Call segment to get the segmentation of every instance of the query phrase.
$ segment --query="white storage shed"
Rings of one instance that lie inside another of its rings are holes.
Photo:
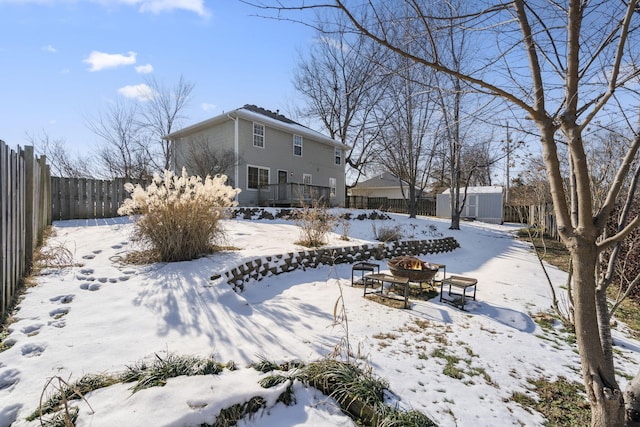
[[[468,187],[466,201],[461,214],[461,218],[476,220],[489,223],[501,224],[503,220],[504,190],[502,186],[480,186],[478,187]],[[451,214],[450,199],[451,201],[450,188],[436,196],[436,216],[443,218],[450,218]],[[460,200],[464,197],[463,189],[461,188]]]

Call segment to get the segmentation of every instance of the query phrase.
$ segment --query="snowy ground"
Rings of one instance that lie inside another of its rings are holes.
[[[362,288],[351,287],[351,266],[347,264],[296,271],[251,282],[240,295],[220,279],[211,282],[210,277],[254,258],[302,250],[294,242],[300,237],[296,226],[286,221],[227,220],[228,244],[240,249],[188,262],[142,266],[122,265],[120,257],[133,248],[128,239],[132,228],[129,219],[55,222],[56,236],[48,244],[65,244],[80,265],[37,277],[39,285],[28,290],[16,313],[7,342],[14,345],[0,354],[0,426],[39,425],[37,421],[27,423],[24,418],[36,409],[46,380],[57,375],[71,382],[88,373],[119,373],[128,365],[169,353],[214,356],[219,362],[234,361],[240,369],[216,376],[182,377],[169,380],[167,385],[131,393],[129,384],[112,386],[88,394],[81,407],[78,426],[193,426],[213,421],[221,409],[261,394],[271,405],[240,426],[354,425],[326,396],[298,384],[296,390],[297,404],[289,407],[274,402],[282,389],[261,389],[257,382],[262,374],[246,366],[262,357],[277,361],[299,358],[309,362],[328,354],[345,335],[344,325],[333,326],[333,310],[342,290],[348,317],[348,335],[352,348],[360,353],[378,376],[387,379],[400,407],[420,410],[441,426],[542,426],[543,418],[508,400],[514,391],[532,393],[527,378],[565,378],[580,381],[579,358],[562,333],[544,332],[532,319],[532,315],[549,309],[551,293],[540,265],[528,245],[511,237],[516,226],[463,223],[460,231],[450,231],[445,220],[392,215],[392,221],[376,221],[377,226],[400,224],[407,238],[433,238],[432,225],[444,236],[454,236],[462,246],[453,252],[420,257],[430,262],[446,264],[448,273],[478,278],[478,300],[468,304],[466,313],[437,300],[413,301],[410,310],[393,309],[362,297]],[[640,344],[615,330],[617,371],[634,376],[640,359]],[[341,229],[330,238],[332,247],[373,242],[372,221],[352,220],[348,241],[340,240]],[[433,354],[436,350],[459,359],[457,366],[464,374],[461,380],[443,374],[446,360]],[[550,266],[549,275],[559,288],[567,275]],[[623,388],[626,381],[622,375],[618,378]]]

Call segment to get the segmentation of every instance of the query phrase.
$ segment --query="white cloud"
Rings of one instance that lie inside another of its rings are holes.
[[[182,10],[195,13],[200,16],[207,18],[210,16],[210,12],[205,6],[205,0],[89,0],[94,3],[98,3],[106,7],[112,6],[115,4],[123,4],[127,6],[138,6],[141,13],[149,12],[156,14],[164,12],[171,12],[175,10]],[[61,0],[0,0],[0,4],[8,2],[8,3],[27,4],[53,4]]]
[[[201,103],[201,107],[203,111],[208,112],[216,110],[218,108],[217,105],[209,103]]]
[[[204,0],[122,0],[126,3],[133,1],[137,4],[141,4],[139,10],[142,12],[158,13],[176,10],[184,10],[193,12],[203,17],[208,17],[210,13],[204,5]]]
[[[52,53],[56,53],[57,51],[57,49],[51,45],[46,45],[48,46],[43,46],[42,49],[44,51]]]
[[[114,68],[125,65],[131,65],[136,63],[136,52],[128,52],[128,55],[116,54],[112,54],[96,51],[92,51],[90,55],[82,61],[91,65],[89,71],[98,71],[109,68]]]
[[[136,72],[142,74],[147,74],[153,72],[153,67],[151,64],[147,64],[145,65],[140,65],[135,67]]]
[[[151,100],[154,96],[154,92],[152,88],[146,84],[140,84],[138,85],[128,85],[118,89],[118,93],[128,98],[135,99],[141,101],[147,101]]]

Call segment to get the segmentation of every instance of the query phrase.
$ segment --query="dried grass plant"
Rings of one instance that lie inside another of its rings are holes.
[[[127,185],[126,189],[131,193],[131,198],[126,200],[118,212],[122,215],[133,215],[135,223],[133,241],[148,243],[158,253],[161,261],[170,262],[190,260],[211,252],[225,235],[221,220],[227,217],[228,208],[238,204],[234,200],[240,190],[226,185],[227,177],[223,175],[203,178],[188,175],[183,168],[182,175],[178,176],[169,171],[165,171],[164,176],[155,175],[152,183],[145,190],[140,186]]]
[[[318,247],[323,246],[326,242],[326,236],[334,227],[336,223],[336,217],[332,215],[328,207],[323,202],[321,197],[314,200],[311,204],[303,203],[301,208],[296,210],[293,215],[296,224],[300,229],[301,239],[295,243],[308,247]]]

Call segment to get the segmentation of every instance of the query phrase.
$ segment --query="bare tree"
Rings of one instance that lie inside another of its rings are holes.
[[[381,113],[383,117],[380,126],[381,132],[377,142],[381,149],[379,162],[389,171],[400,179],[401,189],[406,202],[410,218],[415,218],[417,214],[417,202],[428,183],[431,173],[435,152],[439,146],[435,131],[438,121],[437,105],[433,99],[433,71],[411,63],[406,58],[395,56],[395,61],[388,61],[390,68],[390,82],[387,89],[387,94],[383,102],[384,108]],[[406,188],[401,185],[403,181],[407,183]]]
[[[315,42],[307,53],[300,58],[294,77],[294,85],[297,91],[304,96],[307,105],[301,112],[304,117],[319,121],[330,136],[353,148],[346,154],[345,162],[356,175],[355,182],[378,157],[375,143],[379,129],[376,125],[376,113],[377,105],[384,93],[385,77],[380,70],[381,55],[388,53],[368,38],[357,34],[349,34],[341,30],[341,26],[325,19],[325,25],[318,29]]]
[[[216,146],[210,143],[208,139],[203,138],[201,139],[194,139],[189,141],[188,148],[184,161],[185,167],[190,175],[196,175],[201,177],[214,176],[221,174],[228,175],[236,167],[244,163],[241,157],[238,156],[233,149],[227,149]],[[233,186],[236,183],[229,183]]]
[[[103,142],[99,147],[96,154],[98,166],[102,168],[102,173],[105,177],[112,178],[123,177],[129,179],[142,179],[151,175],[151,161],[148,155],[147,146],[148,142],[140,131],[137,121],[137,110],[135,105],[119,101],[110,105],[105,112],[99,113],[97,117],[87,119],[87,125],[92,132],[101,138]]]
[[[635,175],[632,166],[640,147],[640,128],[635,124],[636,134],[624,156],[602,205],[596,208],[592,195],[590,170],[583,137],[586,128],[601,116],[606,106],[640,74],[638,64],[640,44],[637,21],[640,17],[638,0],[622,2],[589,2],[582,0],[528,2],[519,0],[506,3],[468,2],[470,10],[463,16],[452,17],[447,14],[430,15],[423,2],[405,0],[407,15],[426,24],[434,21],[458,25],[455,30],[473,29],[478,40],[487,44],[473,69],[459,70],[442,61],[444,53],[437,43],[426,44],[428,54],[416,55],[387,36],[391,28],[405,21],[407,16],[397,15],[395,19],[389,19],[389,2],[358,2],[358,6],[342,1],[306,1],[284,6],[279,2],[273,6],[261,6],[282,13],[309,8],[329,7],[342,12],[351,22],[351,30],[366,35],[391,51],[513,104],[535,123],[540,133],[540,140],[560,237],[571,253],[573,273],[572,287],[577,342],[585,388],[591,408],[593,426],[623,426],[626,422],[624,398],[617,382],[611,350],[610,328],[605,289],[598,283],[596,267],[600,253],[624,240],[640,223],[640,216],[624,219],[614,234],[604,235],[606,226],[624,187]],[[569,192],[565,190],[557,139],[567,143],[571,184]],[[428,41],[438,28],[425,24],[418,34]],[[629,411],[629,419],[640,417],[640,412]]]
[[[188,105],[195,85],[181,76],[174,87],[169,87],[159,82],[153,77],[147,79],[146,84],[151,88],[149,98],[141,101],[138,112],[139,116],[137,124],[148,132],[151,143],[147,148],[149,157],[153,162],[155,169],[168,170],[171,166],[171,141],[162,138],[172,132],[181,121],[185,119],[184,110]]]
[[[33,134],[27,133],[26,138],[35,148],[40,154],[45,155],[53,176],[72,178],[92,178],[94,166],[92,159],[88,156],[83,156],[79,155],[75,156],[70,153],[64,139],[59,138],[55,139],[51,138],[44,130],[41,134]]]

